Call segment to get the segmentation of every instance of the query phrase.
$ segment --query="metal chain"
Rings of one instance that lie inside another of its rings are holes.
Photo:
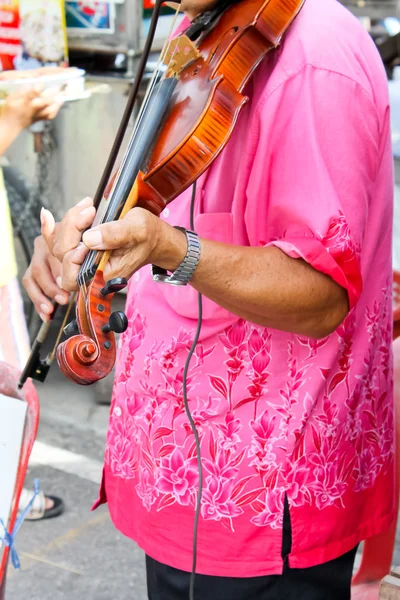
[[[38,155],[36,167],[36,176],[37,198],[36,203],[40,211],[41,206],[51,209],[55,214],[59,211],[55,210],[52,191],[53,185],[51,181],[51,176],[54,171],[52,163],[56,146],[55,140],[52,134],[53,126],[53,121],[48,121],[44,123],[44,128],[41,135],[42,141],[42,151]]]
[[[51,163],[54,155],[55,143],[52,133],[52,121],[41,122],[41,133],[37,134],[41,136],[41,151],[36,154],[36,160],[34,180],[33,185],[29,186],[29,197],[19,218],[18,223],[14,229],[16,236],[25,227],[28,221],[31,228],[33,220],[37,225],[37,235],[40,235],[40,211],[42,206],[47,207],[52,207],[52,212],[54,212],[54,208],[51,201],[51,194],[52,188],[51,175],[53,171]]]

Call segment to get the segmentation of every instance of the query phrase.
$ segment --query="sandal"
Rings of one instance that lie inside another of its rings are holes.
[[[31,510],[26,517],[26,521],[36,521],[56,517],[63,513],[65,507],[62,499],[55,496],[45,496],[41,490],[35,499]],[[33,492],[24,488],[21,493],[18,510],[19,514],[28,504],[33,496]],[[46,508],[46,504],[49,504],[49,500],[52,505]]]

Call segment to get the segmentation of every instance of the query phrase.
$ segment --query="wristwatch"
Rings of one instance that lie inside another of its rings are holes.
[[[181,231],[186,235],[187,243],[187,249],[186,256],[176,270],[169,275],[165,269],[152,265],[152,275],[153,281],[165,283],[178,286],[186,286],[191,279],[198,265],[200,259],[201,249],[200,241],[197,233],[186,229],[182,227],[176,226],[175,228]]]

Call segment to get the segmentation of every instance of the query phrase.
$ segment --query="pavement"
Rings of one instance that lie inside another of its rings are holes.
[[[39,478],[41,487],[46,493],[62,497],[66,505],[66,513],[56,518],[38,522],[25,522],[18,535],[16,546],[21,562],[20,572],[9,567],[6,590],[6,600],[75,600],[146,600],[144,556],[135,544],[116,531],[104,506],[94,512],[90,510],[97,495],[101,474],[109,410],[109,406],[98,404],[110,398],[112,378],[87,388],[72,384],[61,375],[57,365],[53,365],[45,384],[37,384],[41,407],[41,416],[38,436],[32,455],[26,482],[26,486],[32,486],[34,478]]]
[[[38,437],[32,454],[26,485],[32,487],[34,478],[39,478],[41,487],[46,493],[62,497],[66,505],[66,512],[58,518],[37,522],[25,522],[18,535],[16,546],[21,560],[21,571],[10,568],[8,573],[5,600],[75,600],[147,600],[143,553],[135,544],[117,531],[112,524],[105,505],[91,513],[91,507],[97,496],[101,475],[109,408],[106,403],[111,394],[112,376],[90,387],[82,387],[71,383],[62,375],[54,363],[45,384],[37,384],[41,407],[41,416]],[[353,596],[353,600],[378,600],[377,586],[358,590]],[[400,566],[400,536],[398,531],[393,563]]]

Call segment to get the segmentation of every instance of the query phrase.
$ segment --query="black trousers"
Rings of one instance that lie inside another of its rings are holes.
[[[195,584],[195,600],[350,600],[350,588],[353,568],[357,547],[336,559],[318,566],[304,569],[291,569],[285,559],[283,574],[249,578],[237,578],[196,575]],[[147,584],[149,600],[189,600],[190,573],[179,570],[160,563],[146,555]],[[291,544],[291,531],[288,507],[285,502],[282,554],[284,559],[290,552]]]

